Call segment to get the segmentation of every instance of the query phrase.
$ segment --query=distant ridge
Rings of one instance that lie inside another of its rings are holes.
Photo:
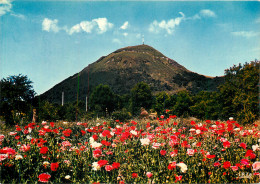
[[[188,70],[186,68],[175,61],[165,56],[159,51],[148,45],[138,45],[136,46],[130,46],[119,49],[105,56],[100,57],[97,61],[84,68],[82,71],[64,80],[56,85],[52,88],[41,95],[40,96],[41,99],[45,99],[51,102],[61,103],[61,95],[64,90],[65,96],[65,101],[68,102],[76,101],[77,94],[78,76],[79,76],[79,100],[85,100],[87,93],[92,91],[95,86],[99,84],[108,84],[114,92],[118,94],[128,94],[135,84],[142,81],[150,85],[153,92],[154,93],[165,91],[169,93],[174,93],[186,89],[194,93],[196,93],[202,90],[213,91],[217,89],[217,86],[223,82],[223,77],[210,77],[198,74]]]

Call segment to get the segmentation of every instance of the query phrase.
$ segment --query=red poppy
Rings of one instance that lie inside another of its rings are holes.
[[[51,171],[57,171],[58,167],[59,167],[59,163],[58,162],[56,163],[51,163],[51,167],[50,165]]]
[[[38,176],[39,180],[38,181],[45,183],[47,183],[51,177],[51,175],[46,173],[43,173]]]
[[[245,149],[246,149],[247,146],[246,143],[241,143],[240,146],[241,147]]]
[[[217,156],[215,155],[207,155],[205,156],[209,159],[215,158]]]
[[[136,173],[132,173],[132,178],[137,178],[138,176],[138,174]]]
[[[227,169],[231,167],[231,163],[229,161],[225,161],[223,164],[223,168]]]
[[[223,147],[225,148],[229,148],[230,146],[230,142],[228,141],[224,142],[223,143]]]
[[[48,151],[48,147],[42,147],[40,150],[41,155],[42,154],[46,154]]]
[[[112,165],[114,169],[118,169],[120,167],[120,163],[114,162]]]
[[[167,152],[166,150],[161,150],[160,153],[162,156],[165,156]]]
[[[176,168],[176,162],[173,162],[169,164],[168,167],[169,170],[172,170]]]
[[[109,162],[106,160],[100,160],[99,162],[98,160],[98,165],[100,165],[100,167],[101,167],[107,164]]]

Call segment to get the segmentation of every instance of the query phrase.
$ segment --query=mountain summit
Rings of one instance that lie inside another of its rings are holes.
[[[91,64],[80,72],[66,79],[41,95],[41,98],[54,102],[61,103],[61,93],[65,92],[65,101],[75,101],[77,97],[77,87],[79,82],[79,99],[84,100],[86,96],[93,88],[99,84],[108,84],[114,92],[118,94],[128,94],[135,84],[142,81],[148,84],[154,93],[162,91],[173,93],[186,89],[192,92],[198,92],[202,90],[210,91],[215,90],[218,85],[224,80],[219,77],[214,78],[201,75],[190,71],[175,61],[165,56],[160,52],[148,45],[139,45],[137,46],[131,46],[119,49],[106,56],[103,56],[95,62]]]

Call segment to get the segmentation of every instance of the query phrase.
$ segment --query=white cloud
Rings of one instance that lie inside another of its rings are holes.
[[[121,44],[122,43],[119,39],[115,38],[111,41],[114,43]]]
[[[113,27],[113,24],[109,22],[108,22],[106,18],[97,18],[99,19],[94,19],[93,22],[96,22],[98,26],[99,29],[98,30],[99,33],[101,34],[105,32],[109,29]]]
[[[235,32],[231,32],[231,34],[235,36],[239,36],[247,38],[255,37],[259,35],[259,32],[249,31],[239,31]]]
[[[45,18],[42,23],[42,30],[49,32],[52,32],[50,31],[57,33],[55,32],[59,32],[60,28],[57,26],[58,20],[56,19],[52,20],[47,18]]]
[[[129,24],[129,22],[127,21],[125,22],[124,23],[124,24],[119,28],[124,30],[128,28]]]
[[[150,23],[149,31],[151,32],[158,33],[162,30],[165,30],[168,34],[172,34],[174,31],[176,26],[178,26],[182,21],[182,19],[183,21],[185,16],[182,12],[178,12],[183,16],[179,17],[175,18],[176,19],[171,19],[167,21],[163,20],[160,22],[159,22],[155,20],[151,25]]]
[[[68,32],[70,35],[74,33],[78,33],[84,31],[82,32],[91,33],[94,29],[97,33],[101,34],[107,31],[113,27],[113,24],[109,22],[108,22],[107,18],[99,18],[89,21],[83,21],[78,24],[75,25],[71,27],[71,28]]]
[[[214,13],[212,10],[206,9],[202,9],[204,10],[201,10],[199,14],[201,15],[199,16],[208,17],[216,17],[215,11]]]
[[[125,32],[125,33],[122,34],[126,37],[127,35],[128,37],[128,33]]]
[[[12,5],[10,1],[8,0],[0,0],[0,16],[7,14],[6,13],[11,11]]]

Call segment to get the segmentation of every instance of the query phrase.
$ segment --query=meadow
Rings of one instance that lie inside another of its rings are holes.
[[[260,182],[260,128],[255,124],[246,127],[242,126],[231,118],[225,122],[208,120],[204,121],[178,118],[172,115],[162,116],[154,120],[135,120],[124,122],[117,120],[94,120],[83,122],[48,122],[21,124],[8,129],[0,128],[0,183],[118,183],[256,183]]]

